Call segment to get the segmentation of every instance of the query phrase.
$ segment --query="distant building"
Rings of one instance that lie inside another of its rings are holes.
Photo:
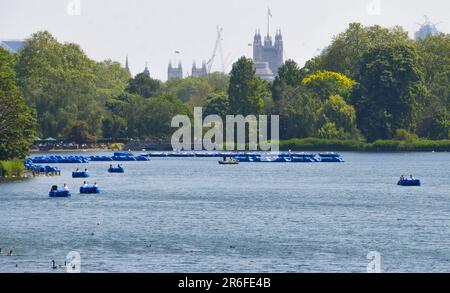
[[[268,80],[273,80],[278,73],[278,69],[283,63],[283,41],[281,31],[277,30],[275,37],[275,41],[276,42],[272,43],[272,37],[268,34],[264,38],[264,42],[263,44],[259,30],[254,34],[253,49],[253,61],[255,64],[256,74],[263,79]],[[267,66],[269,70],[267,70]]]
[[[149,77],[150,77],[150,70],[149,72],[147,61],[146,64],[144,71],[142,72]]]
[[[0,46],[11,53],[16,53],[22,49],[25,43],[25,41],[21,40],[2,40],[4,41],[0,41]]]
[[[128,58],[128,54],[126,57],[125,68],[130,76],[131,76],[131,73],[129,67]]]
[[[192,75],[193,77],[197,77],[206,76],[207,74],[206,62],[205,64],[204,60],[201,67],[197,67],[195,62],[193,63],[192,70]]]
[[[419,29],[415,34],[415,39],[418,40],[423,40],[429,36],[433,36],[439,34],[439,32],[435,24],[432,23],[426,15],[425,17],[425,23],[421,24],[420,28]]]
[[[275,78],[275,76],[271,70],[268,62],[254,62],[254,67],[256,72],[256,76],[260,77],[261,79],[269,81],[273,81]]]
[[[175,78],[182,79],[183,77],[183,71],[181,62],[180,60],[177,67],[172,66],[172,62],[169,62],[168,69],[168,80],[175,79]]]

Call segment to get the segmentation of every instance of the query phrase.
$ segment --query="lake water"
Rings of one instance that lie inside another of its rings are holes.
[[[108,162],[94,162],[87,164],[60,164],[62,177],[39,177],[18,182],[0,183],[0,246],[3,250],[0,260],[0,272],[51,272],[51,259],[62,264],[70,251],[78,251],[81,256],[81,272],[365,272],[368,263],[367,255],[370,250],[381,254],[381,267],[383,272],[450,272],[450,153],[416,153],[394,154],[342,153],[346,163],[281,164],[275,163],[242,163],[238,165],[219,166],[216,158],[154,158],[149,162],[122,162],[127,171],[123,174],[107,174]],[[80,195],[77,191],[84,179],[71,179],[71,170],[87,167],[91,172],[90,183],[97,181],[103,192],[98,195]],[[72,189],[72,198],[48,198],[50,185],[67,183]],[[422,187],[400,187],[396,185],[399,175],[411,173],[422,180]],[[11,249],[15,252],[13,256],[4,255]]]

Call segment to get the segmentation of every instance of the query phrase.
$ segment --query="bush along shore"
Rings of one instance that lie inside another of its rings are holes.
[[[306,138],[302,139],[292,139],[280,141],[280,150],[287,151],[287,150],[298,151],[310,150],[327,151],[353,151],[388,152],[450,152],[450,140],[432,140],[420,139],[408,141],[396,140],[378,140],[370,143],[365,141],[351,140],[319,139],[317,138]]]
[[[24,164],[23,160],[15,159],[14,160],[0,161],[0,178],[20,178],[24,176],[26,170]]]

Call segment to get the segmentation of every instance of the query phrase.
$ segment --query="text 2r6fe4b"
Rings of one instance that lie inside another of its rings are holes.
[[[225,288],[269,288],[270,286],[270,278],[260,278],[244,277],[240,278],[226,277],[227,278],[222,278],[222,287]]]

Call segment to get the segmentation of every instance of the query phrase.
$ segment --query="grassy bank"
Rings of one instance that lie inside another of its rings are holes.
[[[0,161],[0,177],[22,177],[25,171],[25,167],[23,161],[18,159],[14,159],[16,160]]]
[[[446,152],[450,151],[450,140],[439,140],[437,141],[420,139],[411,141],[389,140],[379,140],[372,143],[368,143],[363,141],[351,140],[336,140],[328,139],[307,138],[303,139],[293,139],[280,141],[280,150],[305,151],[305,150],[330,151],[363,151],[386,152],[401,152],[406,151],[429,152],[433,151]]]

